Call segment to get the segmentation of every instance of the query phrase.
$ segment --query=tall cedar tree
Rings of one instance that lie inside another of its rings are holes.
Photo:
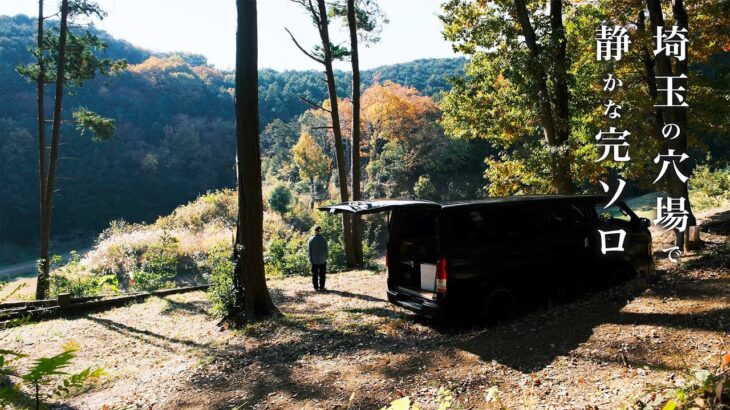
[[[41,220],[40,267],[39,265],[36,293],[36,299],[43,299],[48,296],[50,280],[50,266],[49,249],[53,192],[57,167],[60,133],[63,95],[65,82],[66,56],[66,46],[67,40],[69,7],[68,0],[62,0],[60,11],[61,15],[59,38],[58,55],[53,114],[51,137],[51,149],[43,199]],[[44,117],[43,113],[39,113],[39,119]],[[43,59],[42,54],[39,61]]]
[[[686,130],[688,129],[687,108],[681,107],[664,107],[659,112],[665,124],[673,123],[679,126],[680,132],[678,138],[663,140],[663,152],[668,154],[668,150],[673,149],[676,155],[687,153],[688,147]],[[685,198],[686,209],[689,213],[688,226],[684,233],[675,230],[676,244],[680,249],[691,248],[695,245],[689,236],[690,227],[696,227],[696,219],[691,209],[687,183],[682,181],[673,173],[669,172],[669,179],[668,184],[671,197],[678,198]],[[689,75],[688,67],[689,55],[682,61],[678,60],[673,68],[670,58],[663,53],[658,53],[655,57],[655,68],[657,76],[678,76],[682,74]],[[661,2],[657,0],[646,0],[652,32],[656,33],[658,27],[665,27],[665,22]],[[674,0],[672,6],[673,17],[676,25],[681,29],[688,29],[688,19],[683,0]],[[689,175],[688,161],[677,162],[677,167],[683,175]],[[659,123],[659,128],[663,124]]]
[[[262,319],[280,314],[270,296],[266,282],[263,257],[263,206],[259,136],[258,99],[258,78],[257,15],[256,0],[237,0],[237,23],[235,92],[238,206],[238,216],[234,255],[236,260],[234,275],[235,310],[229,313],[228,319],[238,324]]]
[[[38,72],[36,76],[37,98],[37,118],[38,138],[39,160],[39,208],[40,230],[39,235],[41,245],[39,251],[40,263],[38,267],[38,278],[36,290],[36,299],[44,299],[48,291],[49,283],[48,273],[49,269],[48,263],[43,261],[48,261],[48,242],[43,240],[46,229],[44,224],[45,204],[46,161],[45,122],[45,94],[46,70],[42,52],[44,45],[44,4],[43,0],[39,0],[38,5],[37,39],[38,67]]]
[[[331,117],[335,146],[335,153],[339,182],[340,198],[342,202],[349,202],[348,182],[340,122],[335,80],[332,62],[347,55],[347,51],[342,48],[331,43],[329,33],[329,26],[327,8],[324,0],[317,0],[316,7],[311,0],[291,0],[307,9],[318,31],[322,45],[315,48],[314,52],[310,53],[303,48],[288,29],[287,30],[296,46],[307,56],[325,67],[325,71],[330,105],[329,112]],[[356,264],[352,233],[351,215],[342,213],[342,226],[345,249],[346,265],[351,268]]]
[[[361,132],[360,111],[360,75],[358,45],[356,12],[355,7],[355,0],[347,0],[347,19],[351,46],[352,84],[352,129],[351,134],[352,142],[351,146],[352,158],[352,196],[354,201],[362,200],[361,195],[360,177],[361,173],[360,164],[360,136]],[[353,215],[352,224],[352,232],[355,261],[358,267],[363,265],[363,257],[361,223],[360,215]]]
[[[81,86],[83,82],[94,77],[97,71],[105,75],[121,71],[127,65],[125,60],[114,61],[107,59],[98,59],[92,51],[96,49],[103,49],[107,46],[89,31],[79,35],[69,31],[69,21],[76,17],[105,17],[105,13],[94,3],[86,0],[62,0],[60,7],[60,20],[57,32],[53,31],[48,37],[45,32],[43,11],[44,3],[40,0],[37,27],[37,46],[33,52],[37,62],[18,67],[18,72],[26,78],[35,80],[37,95],[37,112],[39,163],[39,180],[40,242],[36,299],[45,299],[48,295],[50,284],[50,244],[52,213],[62,125],[62,105],[66,86]],[[114,122],[84,108],[80,108],[72,114],[74,121],[83,134],[87,129],[94,134],[94,140],[104,140],[110,138],[114,130]],[[45,84],[55,82],[50,153],[46,163]],[[55,65],[55,77],[48,75]]]

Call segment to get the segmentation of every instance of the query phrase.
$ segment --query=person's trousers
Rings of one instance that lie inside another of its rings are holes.
[[[313,286],[315,290],[320,289],[325,289],[325,280],[326,264],[312,264],[311,273],[312,271],[312,280]]]

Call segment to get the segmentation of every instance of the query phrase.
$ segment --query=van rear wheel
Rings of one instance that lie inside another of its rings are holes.
[[[500,286],[487,289],[482,300],[482,305],[480,315],[483,322],[490,323],[497,323],[506,321],[512,318],[516,315],[516,299],[514,294],[509,288]]]

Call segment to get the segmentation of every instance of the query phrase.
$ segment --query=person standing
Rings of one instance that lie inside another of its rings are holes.
[[[328,255],[328,244],[326,239],[321,234],[321,226],[315,226],[314,231],[314,235],[308,240],[308,256],[311,264],[312,280],[314,289],[317,290],[325,291],[326,267],[326,262]]]

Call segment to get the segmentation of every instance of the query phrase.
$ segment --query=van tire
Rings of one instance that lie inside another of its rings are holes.
[[[505,286],[494,286],[486,289],[484,293],[481,301],[480,318],[484,323],[491,324],[507,321],[515,317],[517,308],[516,298],[512,290]]]
[[[620,264],[612,268],[609,275],[609,281],[608,286],[611,287],[624,283],[629,280],[637,276],[636,270],[630,265]]]

